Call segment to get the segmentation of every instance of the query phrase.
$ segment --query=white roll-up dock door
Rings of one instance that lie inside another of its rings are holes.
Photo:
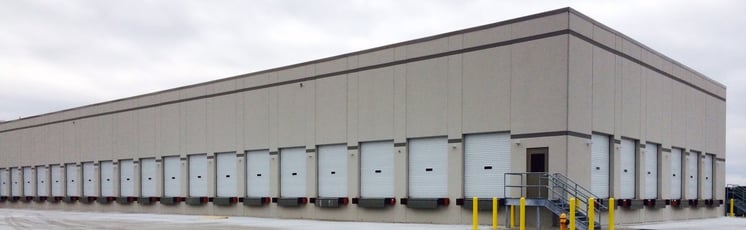
[[[119,160],[120,178],[120,197],[132,197],[136,196],[135,191],[135,182],[134,184],[135,176],[134,174],[135,170],[134,160]]]
[[[179,156],[170,156],[168,157],[163,157],[163,171],[164,179],[163,177],[164,191],[164,196],[169,197],[178,197],[182,196],[181,193],[181,161]]]
[[[114,167],[112,161],[101,161],[100,164],[101,192],[101,196],[106,197],[112,197],[116,196],[114,192]]]
[[[318,151],[318,163],[319,197],[347,197],[347,152],[347,146],[343,144],[341,145],[331,145],[319,146]]]
[[[204,197],[208,196],[207,175],[207,158],[206,154],[200,154],[196,155],[188,155],[189,165],[189,197]]]
[[[78,166],[75,164],[67,164],[65,165],[66,177],[66,195],[71,197],[80,196],[79,187],[79,181]]]
[[[416,198],[440,198],[448,196],[447,186],[448,176],[448,150],[446,137],[437,137],[433,138],[421,138],[409,140],[409,160],[408,164],[409,180],[409,197]]]
[[[709,154],[706,154],[704,158],[703,165],[702,164],[703,176],[704,176],[702,184],[702,199],[713,199],[713,155]]]
[[[97,195],[95,192],[96,181],[95,180],[95,169],[94,162],[84,162],[83,164],[82,162],[83,170],[83,196],[92,197],[96,197]]]
[[[247,187],[247,197],[269,197],[270,177],[270,156],[268,150],[257,150],[255,151],[246,151],[246,162],[247,179],[246,183]]]
[[[217,164],[216,171],[216,175],[217,197],[237,197],[237,157],[235,153],[231,152],[232,153],[220,153],[216,154]]]
[[[624,199],[635,199],[635,180],[636,170],[635,165],[636,141],[629,139],[624,139],[624,137],[621,141],[620,162],[620,166],[619,170],[621,191],[619,198]]]
[[[371,198],[385,198],[394,197],[394,143],[391,141],[379,141],[371,142],[361,143],[361,166],[360,170],[361,178],[361,196]]]
[[[671,199],[681,199],[682,181],[682,150],[674,147],[671,151],[671,158],[670,156],[671,162],[670,189]]]
[[[35,196],[35,187],[36,181],[34,180],[32,167],[23,167],[23,192],[24,196]]]
[[[658,173],[658,161],[659,145],[652,143],[647,143],[645,146],[645,150],[644,154],[645,160],[645,186],[644,199],[657,199]]]
[[[56,197],[60,197],[65,196],[63,183],[65,183],[63,180],[63,175],[64,173],[61,165],[52,165],[51,168],[51,188],[52,196]]]
[[[22,192],[23,181],[22,178],[21,171],[19,168],[15,167],[11,169],[11,173],[10,171],[11,179],[11,196],[17,196],[19,197],[23,195]]]
[[[686,199],[697,199],[698,191],[698,180],[699,174],[698,176],[699,170],[698,166],[699,160],[699,153],[693,151],[688,153],[686,158],[687,162],[687,175],[688,181],[687,188]]]
[[[511,172],[511,162],[510,139],[509,133],[489,133],[485,134],[474,134],[466,135],[464,142],[465,146],[464,173],[464,187],[465,197],[471,198],[475,196],[484,198],[499,197],[504,197],[504,173]]]
[[[37,196],[43,197],[47,197],[50,196],[49,191],[49,183],[48,176],[49,170],[47,166],[36,166],[35,171],[36,169],[36,180]]]
[[[610,167],[610,138],[608,135],[598,134],[592,134],[591,167],[590,171],[591,173],[591,193],[598,198],[609,198]]]
[[[4,168],[0,169],[0,196],[6,197],[10,196],[10,183],[8,169]]]
[[[280,164],[281,172],[280,178],[281,184],[280,192],[282,197],[306,197],[306,167],[305,148],[287,148],[280,150],[281,166]]]
[[[146,159],[140,159],[141,171],[141,191],[142,197],[158,197],[157,188],[157,182],[156,178],[157,166],[155,158],[148,158]]]

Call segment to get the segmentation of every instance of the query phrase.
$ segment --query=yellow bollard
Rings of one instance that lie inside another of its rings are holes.
[[[495,197],[493,197],[492,204],[493,213],[492,214],[492,229],[495,230],[497,229],[498,221],[498,199]]]
[[[615,202],[614,198],[609,198],[608,209],[609,207],[608,218],[608,230],[614,230],[615,224]]]
[[[514,219],[515,214],[514,205],[511,205],[510,208],[510,228],[514,228],[515,226],[515,217]]]
[[[478,199],[477,197],[473,197],[473,214],[472,212],[473,218],[473,228],[474,230],[478,230]]]
[[[519,217],[519,228],[520,230],[524,230],[526,229],[525,222],[525,198],[523,197],[520,198]]]
[[[730,200],[730,204],[729,215],[730,217],[734,217],[734,200],[732,197]]]
[[[595,215],[594,211],[595,207],[595,199],[591,197],[591,198],[588,199],[588,218],[589,224],[588,229],[595,229]]]
[[[569,199],[569,230],[575,230],[575,224],[576,200],[574,197]]]

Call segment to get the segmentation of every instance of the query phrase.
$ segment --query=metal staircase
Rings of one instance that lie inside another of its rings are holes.
[[[742,215],[746,214],[746,186],[741,186],[733,184],[728,184],[726,187],[726,216],[730,209],[730,198],[734,199],[734,213],[737,215]]]
[[[558,216],[562,213],[567,213],[569,218],[570,203],[569,200],[574,197],[576,201],[575,217],[577,229],[585,230],[589,228],[590,221],[594,221],[594,229],[601,229],[601,219],[600,212],[604,211],[608,209],[605,205],[600,202],[596,202],[594,212],[595,216],[594,220],[589,220],[588,215],[588,206],[589,198],[596,198],[591,192],[560,173],[505,173],[504,177],[506,184],[504,187],[504,194],[506,194],[506,203],[509,205],[519,205],[520,198],[524,197],[526,201],[526,206],[538,207],[542,207],[547,209]],[[537,225],[539,225],[540,218],[537,217]]]

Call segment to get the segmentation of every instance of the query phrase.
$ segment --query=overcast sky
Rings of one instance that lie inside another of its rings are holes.
[[[712,0],[690,3],[678,0],[659,1],[639,0],[613,1],[508,1],[428,0],[414,1],[396,0],[310,1],[306,0],[286,1],[255,0],[249,1],[104,1],[98,0],[76,1],[22,1],[0,0],[0,120],[10,120],[110,100],[142,94],[321,58],[504,20],[569,6],[728,86],[727,109],[727,183],[746,184],[746,159],[743,154],[746,144],[746,23],[746,1],[724,1]]]

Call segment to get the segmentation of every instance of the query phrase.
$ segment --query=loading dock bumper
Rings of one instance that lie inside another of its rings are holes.
[[[129,204],[135,202],[137,199],[137,197],[117,197],[116,200],[117,203],[120,204]]]
[[[79,199],[79,197],[77,196],[67,196],[63,198],[63,201],[67,203],[73,203],[78,201]]]
[[[53,197],[51,198],[53,199],[49,199],[49,203],[50,202],[54,203],[62,201],[65,198],[60,196],[55,196]]]
[[[210,199],[207,197],[187,197],[185,201],[186,204],[193,206],[198,206],[203,205],[209,202]]]
[[[263,206],[272,202],[270,197],[245,197],[244,196],[243,201],[244,206],[251,206],[256,207]]]
[[[396,198],[353,198],[352,201],[353,204],[357,204],[359,207],[366,208],[384,208],[387,206],[392,206],[396,204]]]
[[[48,197],[46,196],[36,196],[38,197],[34,197],[34,201],[36,202],[40,202],[39,203],[47,201]]]
[[[215,197],[214,199],[213,197],[213,202],[215,205],[222,206],[230,206],[235,204],[239,201],[238,197]]]
[[[92,203],[96,201],[97,199],[97,197],[84,196],[80,198],[80,202],[83,203]]]
[[[491,211],[492,209],[492,198],[478,198],[478,210],[483,211]],[[463,209],[472,210],[473,208],[473,198],[462,198],[456,200],[456,205],[460,205]],[[500,198],[499,200],[498,198],[498,206],[502,206],[505,205],[505,199]]]
[[[145,204],[150,205],[148,204],[153,204],[159,201],[161,199],[158,197],[138,197],[137,202],[140,204]]]
[[[304,197],[294,197],[292,198],[277,198],[276,201],[277,205],[283,207],[298,207],[302,205],[304,205],[308,203],[308,198]]]
[[[334,198],[317,198],[315,203],[317,207],[326,208],[338,208],[349,203],[349,198],[345,197],[336,197]]]
[[[168,205],[175,205],[179,203],[180,202],[185,201],[185,198],[183,197],[162,197],[159,199],[161,204]]]
[[[116,197],[112,197],[109,196],[105,197],[99,197],[97,200],[98,203],[103,204],[107,204],[112,202],[116,200]]]
[[[667,201],[668,204],[673,207],[678,208],[684,208],[689,207],[689,203],[687,200],[675,199],[676,200],[671,200]]]
[[[0,196],[0,202],[4,202],[8,200],[9,197],[7,196]]]
[[[29,202],[35,199],[34,198],[33,196],[26,196],[24,197],[23,197],[22,201],[25,202]]]
[[[441,206],[448,206],[450,202],[449,198],[401,198],[400,203],[407,206],[408,208],[417,209],[436,209]]]
[[[621,199],[616,202],[617,206],[631,210],[640,209],[642,209],[644,206],[644,200],[625,199]]]

